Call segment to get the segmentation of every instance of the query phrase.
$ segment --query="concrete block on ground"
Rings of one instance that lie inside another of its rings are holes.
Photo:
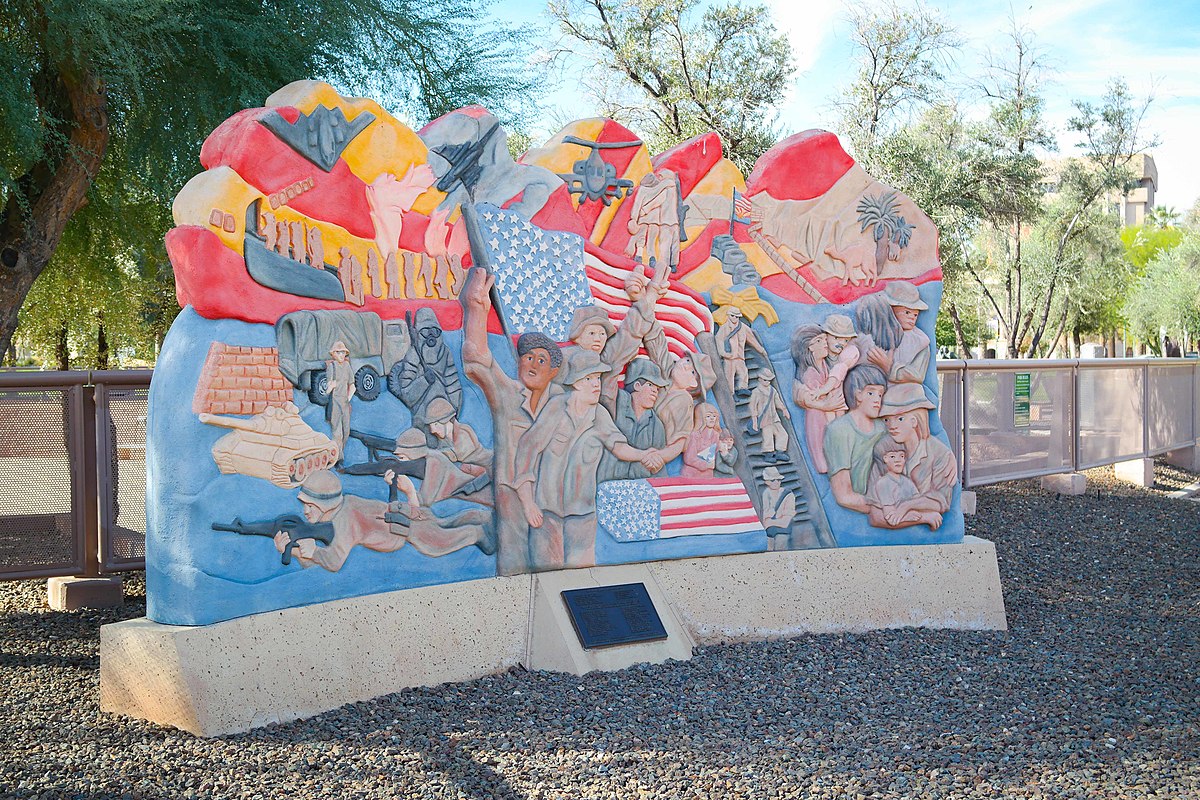
[[[910,627],[999,630],[1007,628],[995,549],[993,543],[968,535],[962,544],[836,548],[711,557],[494,578],[411,589],[264,613],[204,626],[169,626],[138,619],[101,627],[101,709],[174,726],[201,736],[216,736],[315,715],[342,705],[414,687],[473,679],[521,664],[582,674],[593,669],[616,670],[640,662],[690,658],[692,645],[768,639],[804,634]],[[563,589],[644,582],[669,635],[666,641],[584,650],[579,643],[560,595]]]
[[[55,577],[48,579],[47,586],[48,605],[53,609],[60,611],[72,611],[88,608],[108,608],[122,605],[124,600],[122,579],[118,577]]]
[[[1193,446],[1169,452],[1163,455],[1164,460],[1169,464],[1191,472],[1200,472],[1200,446]]]
[[[101,709],[177,727],[201,736],[216,736],[311,716],[348,704],[412,687],[473,679],[514,667],[524,656],[528,637],[529,576],[471,581],[378,594],[253,615],[204,626],[168,626],[141,619],[101,626]]]
[[[971,516],[977,514],[977,496],[976,492],[964,489],[961,493],[960,507],[964,515]]]
[[[1117,478],[1134,484],[1143,487],[1153,486],[1155,478],[1154,473],[1154,461],[1150,458],[1139,458],[1114,464],[1114,470]]]
[[[1065,495],[1082,495],[1086,493],[1087,484],[1086,477],[1080,473],[1067,473],[1041,477],[1041,488],[1047,491]]]
[[[1007,626],[994,543],[968,535],[962,544],[836,548],[657,562],[648,565],[699,644],[770,639],[809,633],[857,632],[880,629],[922,627],[973,630],[1007,630]]]

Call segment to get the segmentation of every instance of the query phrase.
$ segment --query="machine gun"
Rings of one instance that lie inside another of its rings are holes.
[[[367,475],[384,476],[389,470],[396,475],[404,475],[421,479],[425,478],[425,460],[405,460],[390,456],[385,456],[374,460],[357,464],[345,465],[338,470],[343,474],[354,475]],[[398,488],[394,479],[389,485],[389,502],[395,502],[399,495]]]
[[[349,436],[358,440],[367,448],[372,460],[379,458],[380,453],[391,453],[396,446],[396,439],[361,431],[351,428]],[[351,473],[355,474],[375,474],[373,473]]]
[[[271,520],[245,523],[238,516],[229,524],[214,523],[210,526],[216,531],[234,532],[243,535],[253,535],[273,538],[279,532],[287,533],[290,541],[283,551],[281,559],[282,564],[287,565],[291,564],[292,552],[301,539],[313,539],[328,546],[334,538],[334,529],[331,522],[311,523],[298,514],[282,514]]]

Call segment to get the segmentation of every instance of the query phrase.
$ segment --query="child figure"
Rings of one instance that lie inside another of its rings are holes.
[[[714,473],[714,477],[735,477],[735,466],[738,456],[738,452],[735,446],[733,435],[726,429],[722,428],[719,435]]]
[[[712,478],[715,468],[720,438],[719,413],[715,406],[707,403],[700,403],[695,406],[693,425],[695,430],[689,435],[683,454],[683,466],[680,474],[684,477]]]
[[[895,441],[889,436],[884,436],[873,448],[874,469],[872,482],[868,489],[866,497],[869,503],[880,508],[886,513],[896,511],[903,503],[916,497],[921,493],[911,478],[904,473],[907,463],[907,452],[902,444]],[[907,510],[898,522],[902,524],[914,524],[923,523],[935,525],[930,513],[914,510]]]

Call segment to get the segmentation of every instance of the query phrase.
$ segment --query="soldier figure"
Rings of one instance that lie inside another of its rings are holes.
[[[796,502],[793,492],[782,489],[783,476],[776,467],[770,466],[763,471],[762,477],[767,486],[761,497],[761,506],[762,522],[768,536],[770,550],[782,550],[787,548],[791,526],[796,513]]]
[[[655,409],[659,394],[669,383],[662,375],[657,365],[647,358],[636,358],[628,366],[623,390],[618,393],[616,404],[615,424],[633,447],[662,451],[666,444],[666,430]],[[599,473],[599,481],[622,479],[648,478],[652,473],[640,463],[619,460],[607,452],[602,457]]]
[[[452,462],[465,472],[476,477],[486,474],[493,464],[493,453],[482,445],[473,429],[465,423],[458,420],[454,409],[448,400],[440,397],[430,401],[426,411],[426,419],[430,432],[438,441],[437,448]]]
[[[394,552],[410,542],[423,555],[436,558],[474,544],[487,553],[494,552],[494,537],[485,526],[489,514],[481,509],[471,509],[443,521],[423,510],[415,516],[409,513],[414,507],[344,494],[340,479],[330,470],[318,470],[305,480],[297,497],[302,504],[304,517],[310,523],[331,522],[335,536],[328,546],[320,546],[312,539],[300,539],[294,551],[303,567],[320,566],[330,571],[339,571],[356,544],[378,552]],[[275,547],[283,554],[290,542],[288,533],[281,531],[274,536]],[[390,511],[409,520],[406,524],[385,521],[384,514]],[[409,503],[415,502],[410,494]]]
[[[412,334],[412,346],[404,357],[399,375],[400,399],[410,410],[414,426],[428,431],[428,406],[436,397],[446,399],[457,413],[462,407],[462,389],[454,359],[443,339],[441,326],[433,310],[424,306],[417,311]]]
[[[307,233],[307,248],[310,267],[324,270],[325,264],[325,254],[321,231],[315,226],[309,226]]]
[[[640,461],[650,473],[662,469],[663,460],[655,451],[632,448],[600,402],[601,376],[611,370],[594,351],[576,347],[570,354],[562,383],[571,390],[552,399],[544,412],[520,439],[515,466],[515,486],[528,526],[532,569],[541,570],[595,565],[597,470],[604,450],[623,461]]]
[[[725,371],[731,392],[737,397],[746,397],[750,396],[747,366],[745,362],[745,350],[748,345],[767,359],[767,352],[750,326],[743,323],[743,312],[737,306],[729,308],[726,322],[719,327],[716,337],[718,351],[724,363]]]
[[[470,269],[460,296],[464,312],[463,364],[465,373],[483,391],[492,414],[495,452],[493,474],[496,522],[498,541],[497,570],[502,576],[530,571],[529,527],[514,486],[514,467],[519,439],[542,415],[551,399],[563,391],[554,380],[563,359],[559,346],[542,333],[534,332],[522,333],[517,342],[517,379],[508,376],[493,358],[488,347],[487,320],[490,292],[495,278],[480,267]]]
[[[760,371],[757,384],[750,396],[749,407],[751,418],[749,424],[749,434],[761,430],[762,434],[762,453],[764,460],[778,463],[787,462],[788,435],[779,414],[790,419],[790,414],[782,398],[771,382],[776,377],[772,369],[765,368]]]
[[[641,180],[633,201],[633,207],[627,227],[631,237],[625,254],[656,268],[660,265],[671,270],[677,265],[680,239],[680,200],[678,183],[675,174],[669,170],[663,170],[661,176],[649,171]]]
[[[342,463],[350,429],[351,399],[355,393],[353,370],[349,357],[349,351],[343,340],[338,340],[332,346],[329,353],[332,359],[325,363],[329,400],[327,408],[328,419],[331,427],[331,438],[338,446],[338,464]]]

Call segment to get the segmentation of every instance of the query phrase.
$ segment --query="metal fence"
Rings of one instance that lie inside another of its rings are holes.
[[[960,461],[964,486],[969,488],[1010,480],[1075,471],[1197,446],[1200,428],[1200,360],[1143,358],[1139,359],[942,361],[937,364],[941,388],[941,418]]]
[[[145,427],[151,370],[94,372],[0,372],[0,579],[104,574],[145,567]],[[1186,359],[1108,359],[1104,360],[940,361],[941,419],[960,464],[965,487],[1078,470],[1198,445],[1200,430],[1200,362]]]
[[[145,566],[145,424],[151,371],[68,372],[0,371],[0,579],[84,575],[93,576]]]

